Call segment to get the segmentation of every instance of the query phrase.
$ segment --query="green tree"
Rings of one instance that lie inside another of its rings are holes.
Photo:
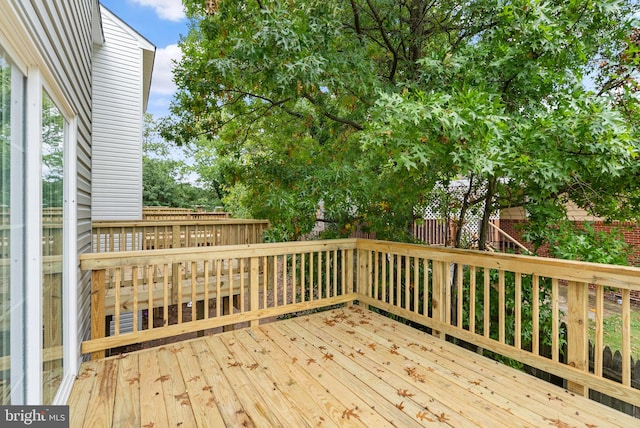
[[[160,206],[194,208],[199,206],[210,211],[222,204],[215,190],[196,186],[187,181],[185,175],[189,173],[189,168],[183,160],[177,159],[177,155],[172,152],[170,145],[159,136],[156,123],[151,114],[145,114],[144,119],[143,144],[143,205],[148,206]]]
[[[633,68],[637,41],[633,36],[633,0],[557,1],[544,3],[528,0],[506,2],[494,0],[429,2],[414,0],[318,0],[275,2],[216,2],[217,7],[206,7],[204,1],[184,0],[193,28],[181,42],[183,56],[174,75],[179,89],[172,107],[175,118],[164,122],[164,136],[181,144],[193,144],[209,156],[202,160],[225,186],[226,199],[250,214],[269,218],[285,239],[294,239],[312,229],[320,202],[324,203],[325,217],[337,234],[347,233],[354,224],[364,224],[383,238],[407,240],[406,225],[414,216],[414,208],[429,199],[436,184],[445,189],[453,179],[468,178],[469,190],[455,211],[461,225],[470,209],[482,212],[481,247],[484,243],[490,214],[501,207],[524,205],[531,215],[532,224],[540,230],[564,217],[564,204],[569,198],[592,212],[613,219],[638,217],[638,136],[627,108],[637,106],[637,97],[623,83],[625,74],[596,65],[603,62]],[[581,81],[591,72],[597,91],[587,91]]]

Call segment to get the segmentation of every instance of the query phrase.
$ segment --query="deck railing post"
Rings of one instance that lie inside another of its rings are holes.
[[[432,318],[436,321],[444,323],[446,320],[446,312],[450,309],[446,307],[446,295],[449,284],[449,263],[447,262],[434,260],[432,263],[432,272],[433,276],[432,285]],[[444,338],[444,335],[440,331],[434,330],[432,334],[436,337]]]
[[[370,274],[369,255],[369,251],[361,249],[357,249],[357,271],[355,280],[356,282],[356,293],[360,295],[366,296],[370,295],[369,289],[371,282]]]
[[[567,302],[568,306],[567,323],[567,361],[568,365],[583,371],[588,371],[589,367],[588,354],[588,297],[589,289],[587,283],[569,281],[568,285]],[[567,389],[577,394],[588,396],[588,388],[584,385],[569,381],[567,385]]]
[[[250,303],[250,311],[255,312],[259,310],[259,289],[260,267],[260,259],[257,257],[252,257],[250,260],[250,279],[249,283]],[[250,321],[250,326],[256,326],[260,323],[258,319]],[[265,271],[264,275],[268,274]]]
[[[106,328],[105,301],[105,279],[106,273],[104,269],[94,270],[93,269],[91,279],[91,339],[97,339],[105,337]],[[105,354],[104,350],[95,352],[90,355],[92,360],[104,358]]]
[[[354,278],[356,267],[354,264],[354,255],[356,251],[355,249],[348,249],[345,254],[344,268],[346,269],[346,276],[345,280],[347,285],[343,289],[344,294],[352,293],[354,288]]]

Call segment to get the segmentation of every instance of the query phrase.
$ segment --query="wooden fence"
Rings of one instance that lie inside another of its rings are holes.
[[[622,383],[623,375],[622,353],[618,350],[612,351],[610,347],[606,346],[602,353],[603,376],[607,379]],[[640,406],[627,403],[623,401],[591,389],[589,396],[593,400],[601,403],[635,417],[640,419]],[[631,357],[631,387],[640,390],[640,359],[635,360]],[[595,343],[589,342],[589,354],[590,368],[593,369],[595,357]]]
[[[630,323],[630,291],[640,289],[640,269],[517,255],[493,253],[358,239],[341,240],[180,249],[85,255],[81,256],[81,269],[92,271],[92,339],[84,343],[82,349],[99,357],[109,348],[242,322],[256,323],[260,319],[343,302],[353,301],[424,326],[438,337],[463,341],[565,379],[567,389],[583,396],[595,391],[640,407],[640,391],[631,384],[636,372],[631,356],[632,335]],[[215,299],[224,292],[239,295],[237,313],[204,312],[200,314],[192,307],[189,320],[180,315],[173,325],[168,321],[124,334],[116,327],[114,336],[104,337],[105,303],[112,293],[116,320],[123,308],[160,307],[165,314],[173,292],[178,294],[178,302]],[[622,338],[620,380],[608,379],[603,347],[604,287],[618,289],[622,299],[620,328]],[[589,312],[595,313],[594,362],[589,364],[588,320]],[[566,364],[562,355],[561,321],[566,323]],[[567,313],[562,315],[559,306],[561,291],[567,295]],[[589,283],[595,287],[595,305],[589,308]],[[172,275],[172,265],[181,266],[178,281]],[[106,288],[107,278],[113,278],[115,285],[111,291]],[[542,349],[548,341],[551,351],[547,357]],[[247,275],[234,275],[248,265]]]

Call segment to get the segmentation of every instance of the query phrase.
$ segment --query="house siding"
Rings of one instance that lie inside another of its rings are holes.
[[[92,216],[94,220],[141,219],[142,213],[142,98],[143,94],[142,59],[142,50],[138,41],[130,32],[123,28],[121,21],[106,9],[102,8],[102,19],[105,41],[104,45],[95,47],[93,69],[93,150],[92,154],[93,170]]]

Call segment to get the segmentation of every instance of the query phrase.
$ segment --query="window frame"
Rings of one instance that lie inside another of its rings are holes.
[[[42,172],[42,92],[46,91],[64,118],[63,257],[63,379],[51,404],[64,404],[71,390],[81,359],[79,348],[77,310],[79,258],[77,248],[77,165],[78,116],[69,103],[42,54],[11,3],[0,1],[0,45],[11,61],[25,77],[24,92],[23,138],[24,144],[24,277],[24,320],[23,324],[24,344],[24,402],[14,404],[41,405],[43,396],[42,319],[42,296],[43,286],[42,263],[42,190],[41,182]]]

